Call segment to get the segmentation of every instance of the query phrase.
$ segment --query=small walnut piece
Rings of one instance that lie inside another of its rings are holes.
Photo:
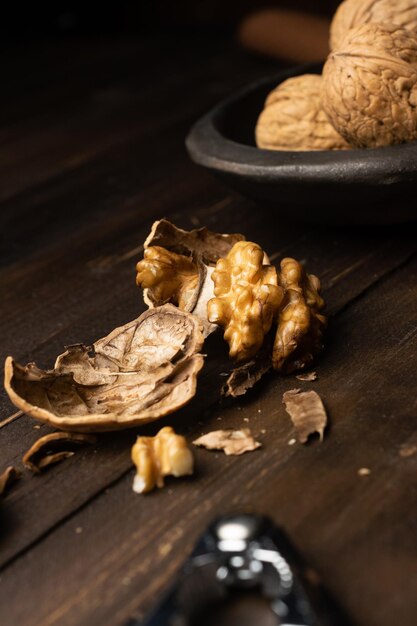
[[[4,496],[14,482],[19,479],[21,474],[15,467],[9,466],[0,475],[0,498]]]
[[[159,306],[169,302],[184,310],[190,310],[189,306],[195,296],[199,281],[199,267],[192,259],[186,256],[169,251],[159,246],[155,246],[144,249],[144,259],[137,264],[136,268],[137,272],[136,283],[143,289],[147,289],[147,295],[151,302]]]
[[[261,443],[256,441],[253,437],[250,430],[246,428],[247,429],[235,430],[219,430],[210,432],[193,441],[194,445],[208,449],[223,450],[226,455],[240,455],[246,452],[255,450],[261,447]]]
[[[259,148],[288,151],[327,150],[348,149],[349,145],[337,132],[330,123],[322,108],[321,100],[322,76],[309,74],[288,79],[282,83],[270,93],[265,103],[265,107],[259,117],[256,128],[256,143]]]
[[[332,22],[330,33],[330,46],[332,50],[338,48],[346,34],[350,30],[361,24],[389,22],[415,32],[417,31],[417,4],[416,0],[346,0],[339,5]]]
[[[74,450],[84,445],[96,443],[96,436],[79,433],[56,432],[44,436],[38,439],[23,456],[23,463],[25,467],[36,474],[40,473],[50,466],[74,455]]]
[[[326,318],[318,312],[324,307],[324,302],[319,293],[320,289],[320,281],[316,276],[307,274],[299,262],[291,258],[286,258],[281,261],[280,283],[285,293],[283,307],[279,314],[277,330],[273,350],[273,365],[275,370],[286,373],[304,369],[312,362],[315,356],[322,348],[322,337],[326,322]]]
[[[300,389],[294,389],[283,393],[283,402],[296,430],[298,439],[302,443],[306,443],[310,435],[318,432],[321,442],[323,439],[324,431],[327,424],[327,414],[320,396],[314,391],[300,392]]]
[[[283,297],[282,289],[278,285],[277,273],[274,267],[270,265],[263,265],[264,253],[260,246],[251,242],[237,242],[226,257],[217,262],[215,270],[212,275],[215,297],[208,302],[207,309],[209,321],[220,325],[225,329],[224,338],[229,344],[231,357],[239,361],[250,358],[256,354],[262,345],[265,336],[270,329],[281,304]]]
[[[323,107],[330,121],[336,129],[348,142],[357,147],[376,147],[417,140],[417,66],[409,62],[416,58],[416,45],[408,46],[410,39],[408,32],[386,25],[366,24],[349,32],[339,47],[330,54],[323,69],[323,88],[322,97]]]
[[[172,427],[164,427],[153,437],[138,437],[136,442],[132,448],[131,455],[133,462],[138,470],[133,483],[133,490],[137,493],[148,493],[156,487],[160,488],[164,487],[164,477],[170,475],[177,477],[193,474],[193,457],[184,437],[176,434]]]

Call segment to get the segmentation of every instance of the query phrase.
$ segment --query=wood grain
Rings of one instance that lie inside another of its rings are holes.
[[[396,620],[404,626],[414,624],[416,572],[416,455],[402,456],[400,451],[415,444],[417,309],[417,242],[415,226],[356,230],[287,222],[231,194],[189,162],[182,148],[183,137],[195,117],[234,84],[252,79],[262,69],[224,46],[216,52],[206,47],[187,56],[185,43],[166,65],[174,74],[162,83],[147,65],[140,74],[135,68],[146,48],[131,44],[90,49],[93,57],[83,64],[86,47],[75,48],[66,80],[55,75],[62,56],[39,68],[38,80],[28,78],[27,91],[33,95],[33,117],[23,105],[25,91],[10,71],[6,111],[0,118],[0,136],[12,153],[0,165],[0,174],[9,179],[1,209],[3,262],[0,268],[1,359],[9,353],[21,361],[36,360],[43,368],[51,365],[66,343],[91,342],[138,315],[144,306],[134,283],[134,266],[152,221],[165,215],[186,229],[204,224],[217,231],[241,231],[264,246],[274,261],[293,254],[321,277],[331,319],[325,351],[317,365],[318,380],[310,384],[271,375],[244,399],[220,402],[219,391],[228,364],[224,343],[212,336],[207,345],[209,356],[195,400],[178,414],[140,431],[151,434],[169,422],[190,439],[210,430],[250,426],[264,448],[238,459],[197,449],[197,474],[191,479],[169,481],[166,489],[145,498],[133,495],[130,450],[136,431],[99,436],[98,443],[36,478],[25,473],[0,507],[0,623],[14,626],[122,624],[129,615],[149,611],[198,536],[214,515],[242,509],[268,513],[284,527],[358,626],[387,626]],[[293,432],[280,400],[284,391],[294,387],[313,388],[323,397],[332,423],[323,444],[287,446]],[[0,432],[0,456],[4,465],[19,464],[23,453],[48,427],[34,428],[36,422],[22,415],[4,425]],[[129,95],[108,103],[90,104],[93,90]],[[0,399],[0,424],[16,411],[3,394]],[[169,45],[155,56],[154,67],[160,68]],[[369,476],[357,475],[362,466],[371,469]],[[84,158],[67,165],[85,147]],[[86,130],[72,137],[69,128]],[[41,113],[50,106],[51,116]]]

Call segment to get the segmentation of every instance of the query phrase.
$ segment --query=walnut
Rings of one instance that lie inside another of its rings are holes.
[[[329,119],[338,132],[355,147],[378,147],[417,139],[417,68],[404,59],[412,59],[416,49],[407,45],[409,38],[407,32],[385,25],[368,24],[357,28],[348,33],[341,47],[330,54],[323,69],[323,107]]]
[[[256,128],[256,143],[259,148],[296,151],[319,150],[348,149],[349,145],[337,132],[329,122],[322,108],[321,99],[322,76],[312,74],[299,76],[286,80],[270,93],[266,100],[264,109],[259,117]]]
[[[316,276],[307,274],[299,262],[291,258],[286,258],[281,261],[280,283],[284,290],[285,295],[282,309],[279,314],[277,330],[274,343],[272,359],[274,369],[281,372],[288,373],[303,369],[312,363],[314,356],[322,349],[322,336],[326,323],[326,318],[318,312],[324,307],[324,302],[319,294],[320,282]]]
[[[332,50],[339,48],[342,40],[348,31],[361,24],[389,22],[415,32],[417,31],[417,4],[415,0],[346,0],[341,3],[336,12],[331,25],[330,36],[330,46]]]
[[[339,48],[344,49],[351,46],[361,49],[362,54],[366,56],[369,52],[368,48],[370,44],[373,48],[377,49],[415,65],[417,64],[417,38],[415,34],[397,25],[390,23],[373,23],[369,24],[361,24],[352,29],[347,32],[342,40]],[[337,52],[338,48],[334,50]]]
[[[197,292],[199,280],[199,267],[191,258],[167,250],[159,246],[145,248],[144,259],[136,265],[137,274],[136,281],[137,285],[147,290],[147,297],[154,303],[161,305],[169,302],[187,311]]]
[[[260,246],[251,242],[237,242],[226,257],[218,261],[212,276],[214,283],[214,298],[209,301],[207,307],[208,318],[210,322],[218,324],[225,328],[224,338],[229,344],[231,357],[239,361],[247,359],[255,355],[263,344],[264,338],[270,329],[281,304],[283,297],[282,289],[278,285],[276,269],[270,265],[264,265],[264,252]]]
[[[176,434],[171,427],[164,427],[153,437],[138,437],[136,442],[132,448],[131,454],[132,460],[137,468],[137,473],[134,479],[133,490],[137,493],[146,493],[151,491],[156,487],[160,488],[164,486],[164,477],[170,475],[177,477],[193,474],[193,457],[184,437]]]

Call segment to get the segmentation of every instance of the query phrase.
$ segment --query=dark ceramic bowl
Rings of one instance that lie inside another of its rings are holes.
[[[191,158],[217,175],[229,186],[262,206],[273,208],[299,218],[320,221],[392,223],[417,219],[417,142],[375,149],[354,149],[346,151],[322,151],[292,152],[263,150],[256,148],[254,138],[256,121],[268,93],[281,82],[290,77],[306,73],[321,73],[322,65],[315,64],[285,71],[256,82],[220,103],[193,126],[186,140],[186,145]]]

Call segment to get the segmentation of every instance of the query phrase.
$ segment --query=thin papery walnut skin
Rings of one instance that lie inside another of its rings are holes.
[[[332,21],[330,35],[330,46],[332,50],[338,48],[346,33],[360,24],[379,23],[389,22],[402,27],[413,32],[417,32],[417,4],[415,0],[346,0],[339,5]]]
[[[260,246],[251,242],[240,242],[235,244],[227,256],[217,262],[215,270],[212,274],[215,298],[209,300],[207,307],[209,321],[220,325],[225,329],[224,336],[230,347],[229,355],[238,361],[249,359],[256,354],[262,345],[266,334],[270,329],[281,304],[283,297],[282,289],[278,285],[276,269],[269,265],[263,265],[264,253]]]
[[[335,129],[352,145],[360,148],[379,147],[417,140],[417,64],[410,62],[416,58],[416,46],[410,48],[406,42],[411,36],[406,32],[401,36],[397,27],[373,24],[365,24],[349,31],[339,47],[330,54],[323,69],[323,83],[322,100],[323,108]]]
[[[190,258],[184,255],[175,253],[157,245],[144,250],[144,259],[137,264],[136,268],[137,272],[136,283],[143,289],[147,289],[151,300],[159,305],[169,302],[184,310],[197,289],[199,280],[199,270],[197,264]]]
[[[184,437],[175,433],[171,427],[164,427],[153,437],[138,437],[136,442],[132,448],[131,457],[137,469],[133,490],[139,493],[148,493],[156,487],[160,488],[164,486],[164,477],[170,475],[177,477],[193,474],[193,457]]]
[[[326,318],[318,312],[324,307],[324,302],[319,293],[320,287],[320,281],[316,276],[307,274],[299,262],[291,258],[285,258],[281,262],[280,282],[285,292],[284,302],[278,318],[278,325],[273,350],[273,366],[275,370],[285,373],[301,370],[310,365],[316,354],[322,349],[322,336],[326,323]]]

